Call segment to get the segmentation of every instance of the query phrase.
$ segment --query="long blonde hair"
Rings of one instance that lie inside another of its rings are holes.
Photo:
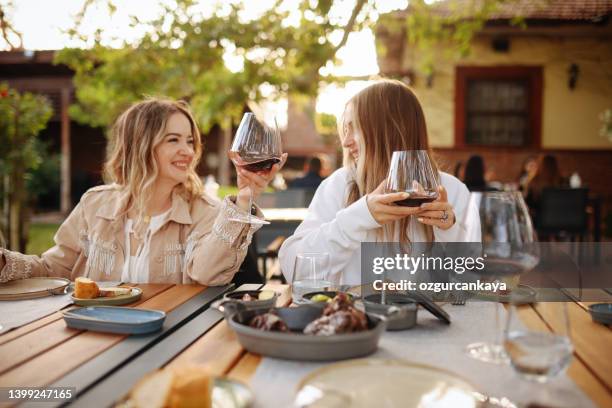
[[[437,173],[438,167],[433,158],[429,144],[425,119],[421,105],[412,90],[399,81],[385,79],[365,88],[354,96],[346,103],[353,106],[353,126],[361,137],[357,162],[345,148],[343,165],[348,168],[353,177],[349,190],[347,206],[356,201],[361,197],[375,190],[386,177],[393,151],[410,150],[426,150]],[[409,217],[399,221],[399,239],[401,244],[409,243],[408,232]],[[396,226],[392,224],[378,235],[383,236],[388,240],[393,238]],[[428,241],[433,241],[433,230],[431,226],[422,226]],[[345,128],[344,123],[340,127],[341,136],[344,137]]]
[[[121,186],[129,204],[124,213],[134,208],[139,216],[143,216],[146,208],[146,203],[152,196],[152,190],[159,171],[154,152],[156,147],[162,142],[167,122],[171,115],[175,113],[182,113],[189,120],[194,143],[194,158],[187,171],[187,180],[176,187],[179,193],[189,201],[202,193],[203,189],[200,179],[195,170],[199,162],[202,152],[202,145],[200,132],[186,102],[157,98],[149,98],[134,104],[119,116],[111,130],[110,141],[107,158],[104,168],[104,179],[106,183],[116,183]]]

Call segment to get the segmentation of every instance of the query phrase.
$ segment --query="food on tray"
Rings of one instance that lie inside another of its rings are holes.
[[[333,299],[329,296],[321,294],[317,294],[313,296],[312,295],[311,301],[314,302],[318,303],[321,302],[331,302],[332,300]]]
[[[211,397],[213,380],[206,369],[202,366],[188,365],[174,368],[166,368],[147,375],[138,382],[130,393],[124,406],[149,408],[176,407],[212,407]]]
[[[259,292],[258,300],[266,300],[270,299],[274,297],[275,293],[274,291],[266,290]]]
[[[368,329],[368,322],[365,313],[355,308],[351,297],[345,293],[339,293],[324,308],[321,316],[308,324],[303,331],[303,334],[324,336],[363,331]],[[273,331],[288,332],[289,330],[286,324],[278,314],[273,310],[256,316],[249,321],[249,326],[258,329],[266,331]]]
[[[274,311],[271,311],[266,313],[253,317],[249,323],[249,326],[258,329],[266,331],[273,331],[288,332],[289,330],[286,324]]]
[[[363,312],[355,308],[351,297],[344,293],[339,293],[324,309],[321,317],[309,323],[304,330],[304,334],[325,335],[323,336],[345,333],[357,332],[367,330],[367,317]]]
[[[114,297],[124,295],[129,295],[131,292],[132,288],[128,287],[111,287],[109,288],[99,288],[99,297]]]
[[[239,299],[242,301],[248,302],[253,301],[260,300],[266,300],[270,299],[275,296],[273,291],[269,291],[265,290],[267,291],[262,291],[258,293],[255,291],[250,293],[246,293]]]
[[[347,311],[351,309],[354,309],[353,300],[347,293],[339,292],[327,306],[323,309],[323,315],[329,315],[335,312],[340,311]]]
[[[77,277],[75,280],[75,286],[74,297],[80,299],[94,299],[100,297],[114,297],[131,294],[132,288],[127,286],[100,288],[96,282],[88,278],[82,277]]]
[[[77,277],[75,280],[75,290],[74,295],[76,298],[87,299],[91,299],[95,298],[99,296],[99,288],[97,284],[92,280],[88,278],[82,277]]]

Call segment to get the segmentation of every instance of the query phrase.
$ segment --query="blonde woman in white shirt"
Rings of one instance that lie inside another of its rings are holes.
[[[362,242],[398,241],[403,244],[410,242],[480,242],[480,225],[478,211],[470,202],[468,188],[460,181],[448,173],[438,172],[440,184],[439,199],[418,207],[395,206],[394,201],[406,198],[406,193],[385,193],[384,184],[393,151],[412,150],[427,150],[431,154],[424,115],[418,99],[410,89],[399,81],[383,80],[362,90],[347,103],[340,128],[340,135],[344,152],[343,166],[322,182],[310,205],[308,215],[292,236],[285,241],[279,254],[283,275],[291,282],[296,254],[308,252],[329,252],[331,260],[330,271],[332,278],[342,284],[360,284],[360,246]]]

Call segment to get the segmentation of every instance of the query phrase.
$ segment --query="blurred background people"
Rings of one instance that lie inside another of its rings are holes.
[[[305,175],[303,177],[297,178],[290,182],[289,187],[292,188],[314,189],[318,188],[319,184],[323,181],[323,177],[321,176],[322,164],[322,160],[316,157],[312,157],[306,164],[304,168]]]
[[[542,191],[546,188],[562,187],[567,185],[559,169],[558,163],[556,159],[553,155],[544,155],[539,161],[536,173],[527,185],[525,201],[529,208],[531,213],[533,222],[537,229],[540,224],[541,202]],[[544,239],[544,236],[540,236],[540,239]]]
[[[519,190],[526,194],[527,194],[527,188],[530,181],[532,180],[536,173],[538,168],[538,163],[536,157],[531,156],[524,160],[518,179]]]
[[[532,209],[536,210],[538,206],[538,202],[540,198],[543,189],[553,187],[562,187],[566,185],[565,181],[560,171],[558,163],[555,156],[549,154],[542,157],[538,164],[537,169],[535,174],[527,186],[526,202]]]
[[[453,175],[460,180],[463,180],[464,176],[465,165],[464,165],[463,161],[458,161],[455,166],[454,168]]]
[[[474,155],[470,157],[465,166],[463,181],[470,191],[498,191],[499,189],[487,182],[485,175],[486,173],[484,161],[482,157],[478,155]]]

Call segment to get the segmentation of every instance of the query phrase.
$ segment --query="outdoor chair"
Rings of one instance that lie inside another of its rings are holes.
[[[547,237],[563,238],[565,236],[569,236],[571,240],[577,240],[583,241],[588,232],[588,216],[587,212],[588,198],[588,189],[584,188],[577,189],[567,188],[547,188],[542,191],[539,208],[536,217],[536,228],[540,236]]]

